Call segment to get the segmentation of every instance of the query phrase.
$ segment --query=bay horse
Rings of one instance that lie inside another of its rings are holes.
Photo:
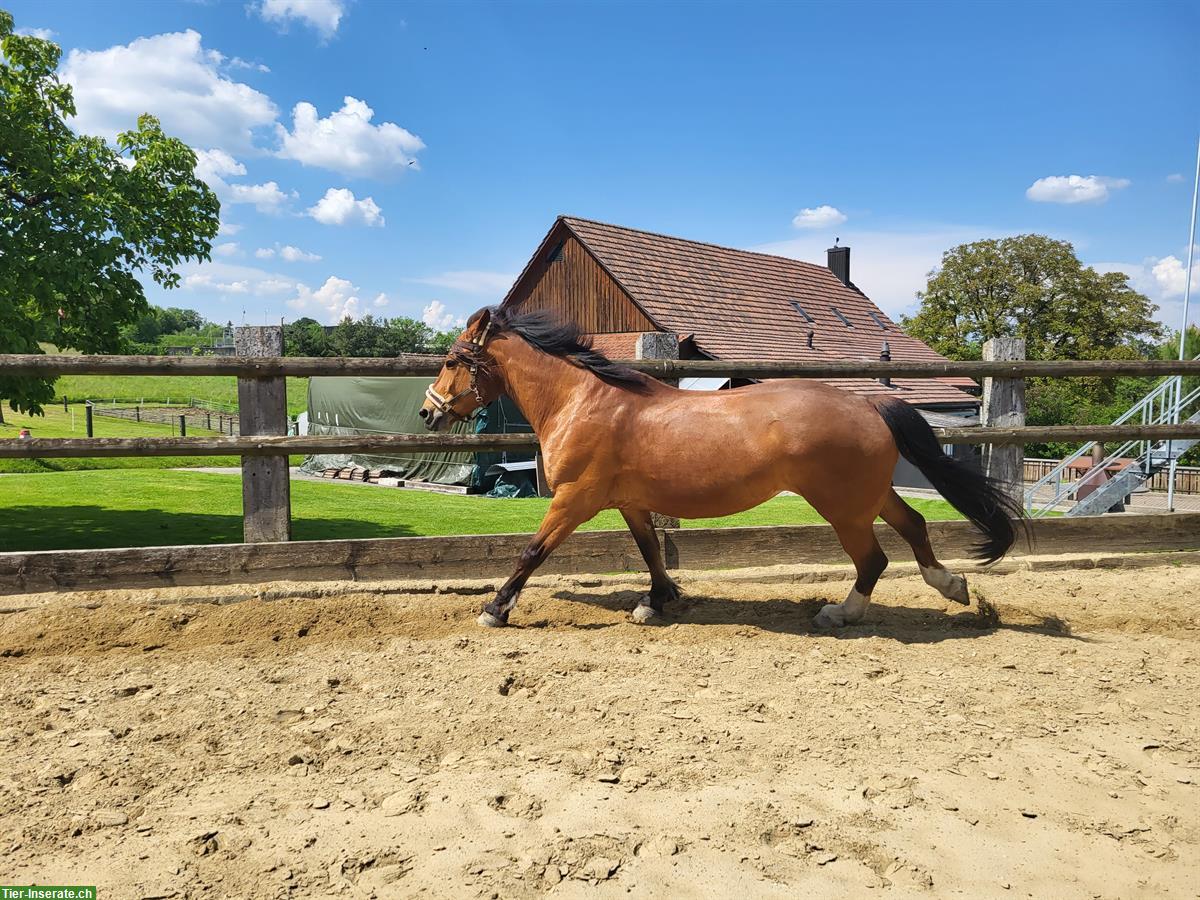
[[[430,432],[471,416],[504,393],[522,410],[540,441],[546,480],[553,494],[549,509],[511,576],[479,614],[481,626],[505,626],[526,581],[564,539],[604,508],[620,510],[648,566],[652,586],[632,613],[634,622],[651,623],[680,592],[664,563],[650,511],[681,518],[720,517],[747,510],[786,490],[803,496],[832,526],[856,569],[856,581],[843,603],[825,605],[814,618],[817,627],[834,628],[863,619],[873,590],[888,561],[875,536],[873,521],[880,516],[910,544],[924,580],[950,601],[969,603],[966,579],[939,564],[930,545],[925,520],[892,489],[891,477],[900,455],[916,466],[942,495],[983,533],[975,556],[990,563],[1003,556],[1015,541],[1014,520],[1021,508],[984,475],[944,454],[931,428],[913,407],[898,398],[866,398],[814,381],[775,380],[722,391],[683,391],[613,362],[594,349],[578,327],[542,310],[524,313],[505,307],[488,307],[474,314],[452,347],[418,414]]]

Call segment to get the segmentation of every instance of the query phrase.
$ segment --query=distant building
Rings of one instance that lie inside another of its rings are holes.
[[[641,335],[653,332],[670,334],[678,343],[680,358],[819,362],[880,359],[886,342],[890,358],[897,361],[942,361],[946,358],[905,332],[851,282],[849,246],[829,249],[827,267],[778,256],[739,250],[589,220],[560,216],[503,301],[505,305],[552,310],[578,323],[592,335],[594,346],[616,360],[633,358]],[[928,418],[974,417],[980,401],[967,392],[977,385],[968,378],[894,379],[887,384],[871,379],[829,379],[829,383],[854,393],[897,395],[921,409]]]

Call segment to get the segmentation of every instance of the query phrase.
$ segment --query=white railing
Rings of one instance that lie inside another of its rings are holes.
[[[1171,447],[1169,443],[1135,439],[1126,442],[1105,456],[1103,461],[1088,468],[1077,477],[1070,475],[1080,460],[1091,453],[1097,442],[1085,443],[1039,480],[1025,490],[1025,507],[1031,517],[1045,516],[1088,484],[1102,484],[1109,469],[1120,461],[1132,459],[1147,477],[1182,453],[1185,448]],[[1182,376],[1176,375],[1165,379],[1111,424],[1118,425],[1132,422],[1147,425],[1172,424],[1188,420],[1200,411],[1200,385],[1184,394]],[[1052,491],[1039,496],[1039,492],[1052,487]]]

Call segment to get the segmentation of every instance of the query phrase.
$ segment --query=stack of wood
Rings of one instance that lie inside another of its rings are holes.
[[[336,467],[326,468],[320,473],[320,477],[342,480],[378,483],[381,477],[385,477],[385,470],[375,469],[368,469],[356,466],[350,467]]]

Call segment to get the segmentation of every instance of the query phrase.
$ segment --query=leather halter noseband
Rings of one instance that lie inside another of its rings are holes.
[[[470,421],[488,404],[482,395],[478,382],[478,365],[469,365],[468,369],[471,379],[468,388],[449,398],[444,397],[435,390],[432,384],[425,390],[425,396],[435,410],[458,421]],[[469,394],[473,394],[479,405],[472,413],[466,416],[460,414],[452,408],[457,401]],[[490,319],[481,332],[468,343],[478,347],[481,352],[486,344],[492,325]]]

